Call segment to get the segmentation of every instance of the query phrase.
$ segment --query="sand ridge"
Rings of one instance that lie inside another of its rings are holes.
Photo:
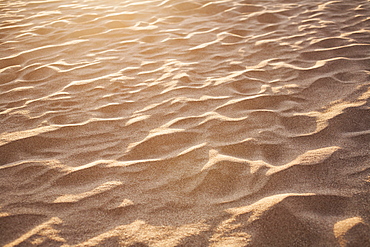
[[[370,2],[365,0],[342,1],[238,0],[150,0],[144,1],[82,0],[15,1],[3,0],[0,4],[0,246],[289,246],[370,246],[370,161],[370,104],[369,61],[370,57],[369,22]]]

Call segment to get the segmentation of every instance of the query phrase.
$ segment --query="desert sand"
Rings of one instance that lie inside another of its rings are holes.
[[[311,0],[142,0],[1,0],[0,7],[0,246],[113,246],[187,247],[268,246],[361,247],[370,246],[370,0],[337,1]]]

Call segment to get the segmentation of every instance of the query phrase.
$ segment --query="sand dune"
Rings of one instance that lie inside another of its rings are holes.
[[[148,0],[144,1],[84,0],[14,1],[2,0],[0,7],[0,245],[7,246],[248,246],[370,246],[370,18],[370,2],[365,0],[339,1],[310,0],[306,1],[277,0],[269,1],[239,0]]]

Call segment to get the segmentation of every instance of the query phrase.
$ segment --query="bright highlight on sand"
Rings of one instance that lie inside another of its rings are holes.
[[[221,0],[211,1],[171,0],[129,1],[73,0],[30,1],[2,0],[0,8],[0,246],[155,246],[159,247],[292,246],[370,246],[370,103],[370,29],[370,2],[366,0],[339,1],[307,0]]]

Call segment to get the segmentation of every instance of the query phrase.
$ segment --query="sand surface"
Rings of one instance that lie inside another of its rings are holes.
[[[138,246],[176,247],[277,246],[350,246],[357,247],[370,246],[370,0],[335,1],[313,0],[148,0],[144,1],[124,0],[0,0],[0,246]]]

